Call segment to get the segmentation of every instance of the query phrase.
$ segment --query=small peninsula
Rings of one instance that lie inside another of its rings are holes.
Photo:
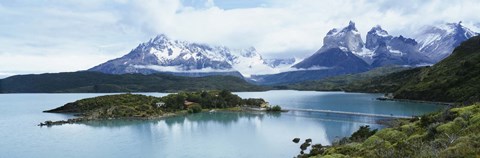
[[[43,111],[51,113],[73,113],[80,117],[59,121],[45,121],[38,126],[46,126],[59,125],[71,123],[77,123],[85,121],[108,119],[124,119],[128,118],[137,119],[151,119],[207,111],[223,110],[240,111],[255,109],[260,111],[275,112],[282,111],[278,105],[271,107],[264,99],[258,98],[253,98],[243,99],[227,90],[209,91],[187,92],[183,92],[172,94],[162,97],[158,97],[127,93],[128,94],[121,94],[100,96],[91,98],[82,99],[74,102],[68,103],[60,107],[54,109]]]

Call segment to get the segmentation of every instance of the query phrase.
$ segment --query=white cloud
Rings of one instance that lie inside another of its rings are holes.
[[[327,31],[334,27],[343,27],[351,20],[357,22],[357,26],[364,35],[372,27],[379,24],[393,34],[412,36],[414,31],[423,25],[446,21],[451,22],[480,20],[475,13],[476,8],[480,8],[480,4],[474,1],[417,1],[413,0],[405,1],[384,1],[374,2],[363,0],[356,1],[346,0],[329,0],[325,1],[311,0],[301,0],[297,1],[270,1],[271,6],[263,7],[225,10],[215,6],[199,9],[186,8],[181,5],[171,5],[170,9],[158,9],[154,12],[145,11],[145,15],[151,20],[159,23],[148,23],[154,33],[165,33],[173,37],[193,41],[198,41],[213,44],[221,44],[233,47],[242,47],[255,46],[262,54],[269,56],[298,54],[302,57],[313,52],[321,46],[323,38]],[[166,3],[156,5],[154,4],[140,3],[139,6],[146,5],[150,8],[160,7]]]
[[[80,53],[76,54],[62,54],[54,55],[56,54],[40,55],[33,55],[29,54],[25,55],[19,54],[5,54],[1,55],[0,62],[0,73],[13,74],[17,72],[32,72],[33,67],[36,73],[42,72],[51,72],[53,69],[56,72],[67,72],[72,71],[85,70],[85,67],[92,67],[96,65],[101,62],[104,62],[112,58],[109,56],[97,55],[83,54]]]
[[[50,72],[83,70],[107,60],[127,53],[141,42],[145,41],[159,33],[164,33],[176,39],[241,48],[252,46],[256,47],[259,53],[267,57],[304,57],[314,52],[321,47],[323,38],[329,29],[346,26],[349,20],[354,20],[363,36],[372,27],[379,24],[392,34],[412,36],[417,28],[426,24],[461,21],[472,26],[480,21],[477,11],[480,6],[477,0],[452,1],[442,0],[422,1],[414,0],[398,1],[392,0],[378,1],[356,0],[265,0],[261,2],[256,1],[257,7],[229,7],[223,10],[218,0],[214,1],[210,0],[203,1],[203,6],[199,7],[185,5],[179,0],[155,0],[77,1],[69,0],[46,3],[21,0],[7,3],[0,1],[0,42],[2,46],[0,50],[0,72]],[[76,60],[72,62],[62,62],[70,59]],[[37,63],[32,65],[18,63]],[[19,60],[16,63],[8,60]]]

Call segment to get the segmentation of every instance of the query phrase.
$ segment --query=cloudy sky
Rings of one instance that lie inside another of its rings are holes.
[[[254,46],[264,57],[305,57],[321,47],[323,38],[330,29],[346,26],[350,20],[354,21],[363,37],[372,26],[379,24],[393,35],[411,36],[423,25],[462,21],[467,26],[479,25],[478,9],[480,5],[477,0],[466,1],[436,0],[431,1],[409,0],[381,0],[377,1],[359,0],[169,0],[6,0],[0,0],[0,77],[17,74],[74,71],[84,70],[111,59],[124,55],[140,43],[148,40],[158,34],[163,33],[175,39],[240,48]]]

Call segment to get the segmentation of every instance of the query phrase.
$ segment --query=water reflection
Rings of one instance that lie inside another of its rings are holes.
[[[106,94],[9,94],[0,96],[0,139],[0,157],[93,157],[135,157],[194,157],[290,157],[299,153],[298,144],[294,144],[291,140],[296,137],[304,139],[312,138],[314,143],[319,143],[327,145],[337,138],[350,135],[362,125],[369,125],[373,128],[381,128],[375,123],[378,118],[309,112],[290,112],[278,114],[260,113],[246,113],[226,112],[204,113],[153,120],[115,120],[93,121],[77,124],[70,124],[48,128],[40,128],[36,126],[39,122],[47,120],[64,120],[72,117],[71,115],[43,113],[41,111],[54,108],[76,100]],[[366,94],[334,92],[267,91],[269,92],[246,92],[239,94],[243,97],[263,97],[272,104],[276,104],[289,108],[320,109],[343,111],[354,111],[358,112],[403,115],[413,112],[419,114],[431,111],[439,108],[430,105],[396,102],[381,102],[374,100],[377,94]],[[161,96],[166,94],[155,93],[150,95]]]
[[[91,127],[100,128],[100,127],[117,128],[134,125],[151,124],[156,125],[162,122],[166,124],[168,128],[169,127],[191,123],[202,124],[214,123],[226,126],[237,123],[240,118],[248,120],[253,120],[258,119],[261,121],[265,117],[279,117],[282,115],[279,113],[275,114],[258,112],[206,112],[202,113],[177,116],[170,117],[157,119],[123,119],[101,120],[89,121],[80,123]]]
[[[215,112],[211,113],[207,112],[202,113],[151,120],[108,120],[92,121],[80,123],[89,127],[98,128],[113,129],[126,128],[140,136],[147,141],[152,138],[159,137],[167,137],[172,136],[177,139],[190,135],[199,135],[203,136],[208,133],[217,133],[220,131],[229,131],[222,134],[228,133],[232,136],[232,130],[247,130],[255,135],[269,133],[262,138],[270,138],[272,142],[276,139],[290,140],[290,138],[302,136],[311,138],[316,137],[317,143],[330,144],[337,138],[347,136],[355,131],[362,125],[369,125],[375,128],[382,128],[375,123],[379,118],[355,116],[344,116],[340,114],[333,114],[314,112],[302,112],[296,111],[294,112],[281,113],[247,112]]]

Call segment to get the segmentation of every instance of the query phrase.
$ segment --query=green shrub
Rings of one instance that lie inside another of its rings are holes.
[[[276,105],[267,109],[268,112],[281,112],[282,110],[280,106]]]
[[[200,104],[195,103],[191,105],[190,105],[188,109],[188,112],[191,113],[198,113],[202,111],[202,108]]]
[[[465,127],[467,123],[462,117],[458,117],[454,119],[455,120],[441,125],[436,128],[437,131],[448,134],[452,134],[457,133]]]
[[[376,133],[375,135],[393,144],[399,142],[403,140],[406,140],[407,137],[405,133],[389,128],[386,128]]]
[[[371,130],[369,126],[367,125],[365,126],[360,126],[360,127],[357,131],[353,133],[349,139],[352,141],[358,142],[362,142],[363,141],[377,132],[377,129]]]

